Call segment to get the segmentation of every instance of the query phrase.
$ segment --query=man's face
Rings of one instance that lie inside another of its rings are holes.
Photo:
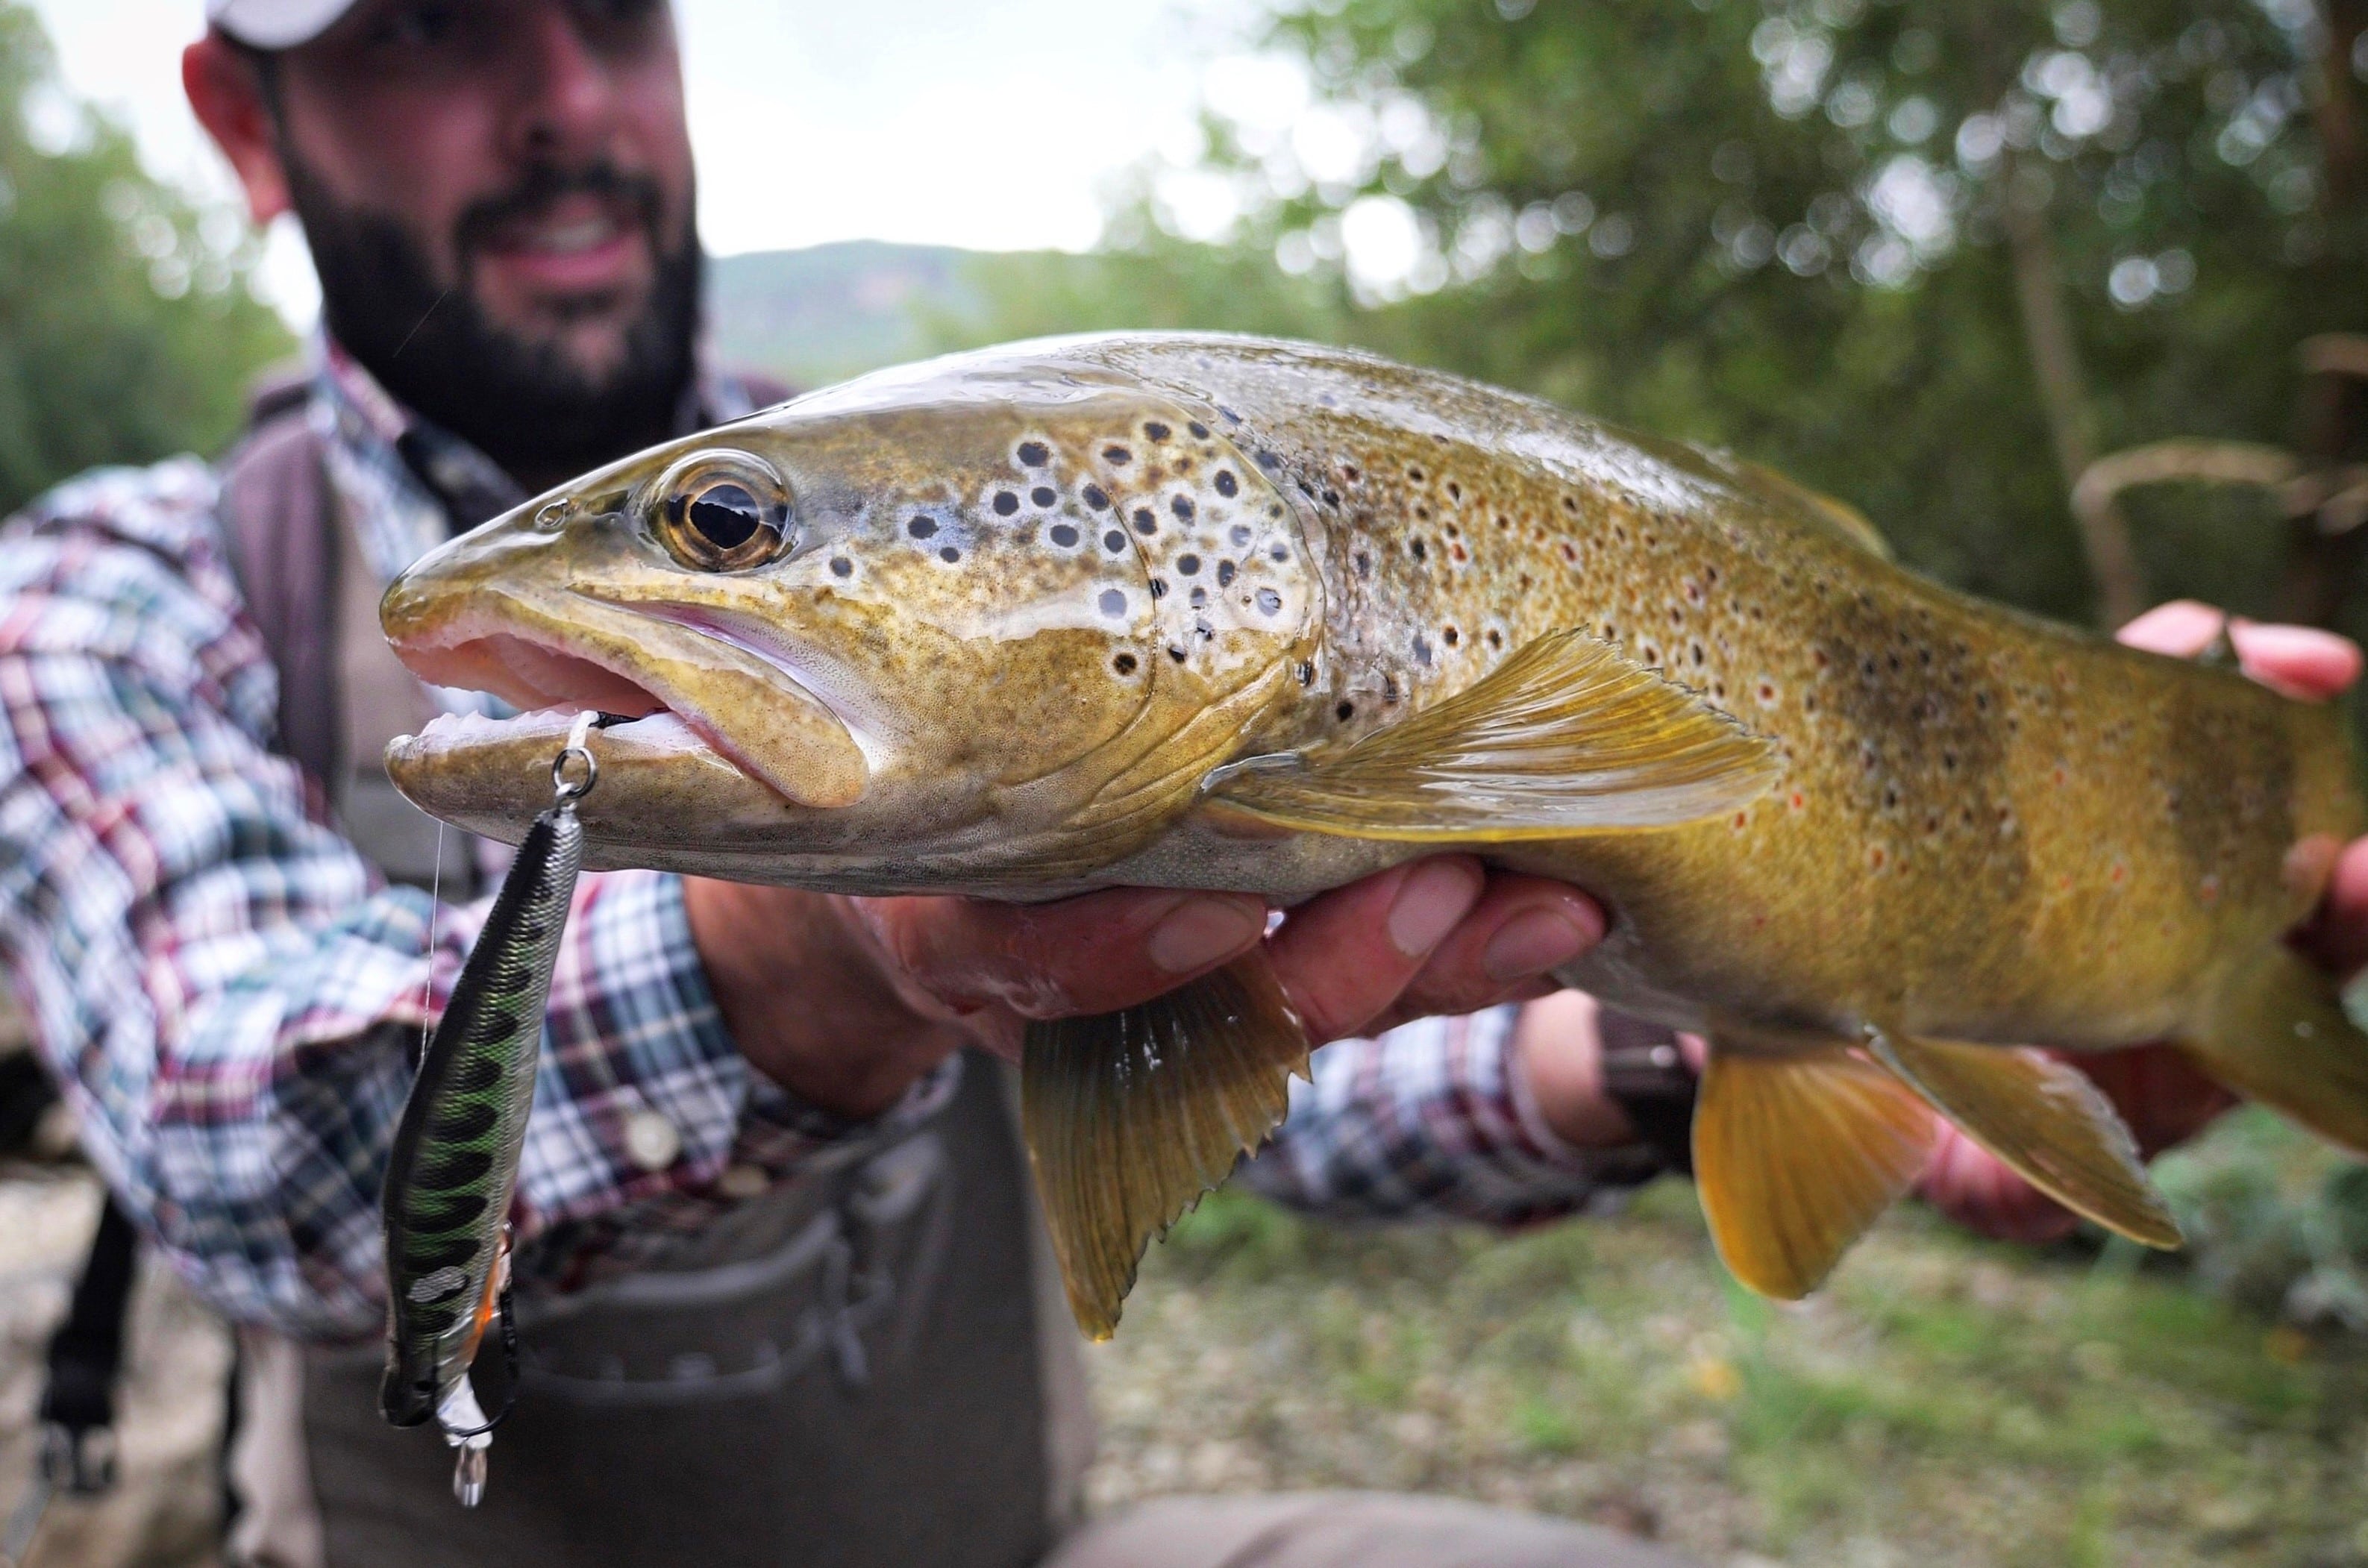
[[[366,0],[317,41],[280,54],[275,64],[281,159],[320,271],[331,330],[401,397],[522,470],[576,467],[615,455],[615,444],[661,436],[688,380],[699,290],[693,179],[676,39],[666,0]]]

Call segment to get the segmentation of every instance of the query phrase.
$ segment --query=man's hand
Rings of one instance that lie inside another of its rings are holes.
[[[2147,1157],[2192,1137],[2237,1101],[2173,1048],[2157,1045],[2073,1057],[2120,1109]],[[2059,1239],[2076,1227],[2078,1219],[1949,1126],[1918,1189],[1935,1206],[1971,1228],[1999,1238],[2036,1243]],[[2362,673],[2360,647],[2338,635],[2312,629],[2228,620],[2230,638],[2245,674],[2289,696],[2326,700],[2348,687]],[[2350,844],[2338,862],[2320,910],[2294,938],[2304,951],[2336,974],[2349,975],[2368,963],[2368,838]],[[2192,600],[2160,606],[2123,628],[2118,637],[2130,645],[2175,656],[2194,656],[2213,642],[2226,619],[2221,611]]]
[[[1270,937],[1264,901],[1246,896],[1120,888],[1036,906],[942,897],[854,899],[685,878],[690,927],[725,1023],[753,1066],[814,1106],[854,1118],[880,1113],[947,1054],[973,1043],[1016,1057],[1029,1020],[1121,1009],[1173,989],[1265,942],[1277,976],[1317,1043],[1437,1013],[1460,1013],[1552,991],[1547,973],[1600,940],[1605,917],[1587,895],[1551,881],[1487,869],[1468,857],[1442,856],[1385,871],[1300,905]]]

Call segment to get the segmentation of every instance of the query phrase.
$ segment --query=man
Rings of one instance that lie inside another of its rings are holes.
[[[184,58],[190,102],[241,177],[256,220],[297,212],[322,275],[325,333],[310,381],[272,403],[219,475],[188,462],[88,476],[43,500],[0,553],[1,948],[108,1181],[185,1276],[246,1326],[242,1540],[254,1561],[415,1565],[500,1561],[1016,1564],[1215,1563],[1654,1563],[1662,1556],[1572,1526],[1417,1499],[1334,1498],[1170,1503],[1070,1536],[1087,1443],[1076,1362],[995,1066],[1030,1017],[1114,1009],[1166,990],[1262,942],[1316,1039],[1340,1039],[1253,1179],[1309,1208],[1512,1221],[1572,1212],[1609,1181],[1655,1168],[1640,1132],[1684,1096],[1666,1040],[1611,1095],[1585,998],[1533,1002],[1604,925],[1583,893],[1447,857],[1376,877],[1306,905],[1269,938],[1257,900],[1123,890],[1027,911],[939,899],[847,900],[636,872],[586,879],[558,966],[518,1200],[523,1383],[481,1511],[454,1507],[436,1439],[379,1423],[377,1187],[418,1027],[441,1007],[495,868],[389,798],[378,744],[430,710],[373,635],[376,587],[422,549],[585,467],[748,405],[747,388],[698,363],[699,256],[674,23],[663,0],[208,0],[211,29]],[[2063,1221],[1995,1166],[1960,1150],[1942,1167],[1993,1228],[2038,1230]],[[2350,646],[2262,631],[2239,644],[2283,678],[2326,692],[2356,672]],[[2207,1090],[2146,1067],[2129,1098],[2175,1137],[2215,1108]],[[2368,858],[2339,878],[2346,933],[2368,898]],[[2209,636],[2184,623],[2153,629],[2173,646]]]

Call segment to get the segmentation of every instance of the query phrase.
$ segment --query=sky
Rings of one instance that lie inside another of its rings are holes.
[[[1097,237],[1103,196],[1124,171],[1156,154],[1190,158],[1203,63],[1236,38],[1251,0],[678,0],[690,125],[700,170],[701,233],[717,256],[865,237],[991,249],[1085,248]],[[178,84],[178,52],[201,29],[202,0],[32,0],[55,45],[66,87],[129,122],[152,171],[211,194],[228,191],[228,176],[190,118]],[[272,235],[263,283],[291,320],[310,320],[318,294],[293,228]]]

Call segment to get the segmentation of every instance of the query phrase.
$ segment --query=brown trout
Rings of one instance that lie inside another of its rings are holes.
[[[528,711],[513,721],[440,721],[389,753],[396,783],[427,812],[512,840],[548,801],[550,760],[574,711],[622,715],[596,741],[604,784],[583,810],[588,860],[869,894],[927,891],[1036,900],[1117,883],[1247,891],[1288,903],[1409,858],[1453,846],[1589,889],[1611,913],[1608,937],[1559,979],[1712,1042],[1694,1132],[1699,1187],[1720,1254],[1743,1282],[1781,1297],[1805,1294],[1918,1172],[1942,1116],[2073,1209],[2149,1245],[2180,1239],[2115,1114],[2081,1075],[2043,1052],[2175,1040],[2219,1078],[2354,1150],[2368,1151],[2368,1048],[2327,980],[2284,947],[2364,812],[2340,712],[1969,598],[1898,568],[1856,513],[1736,459],[1621,432],[1540,402],[1343,350],[1243,338],[1159,335],[1047,340],[879,373],[616,463],[451,541],[393,585],[382,619],[401,656],[427,681],[492,691]],[[1023,1121],[1080,1324],[1108,1333],[1144,1244],[1273,1128],[1306,1041],[1255,959],[1128,1014],[1039,1028],[1026,1048]]]

